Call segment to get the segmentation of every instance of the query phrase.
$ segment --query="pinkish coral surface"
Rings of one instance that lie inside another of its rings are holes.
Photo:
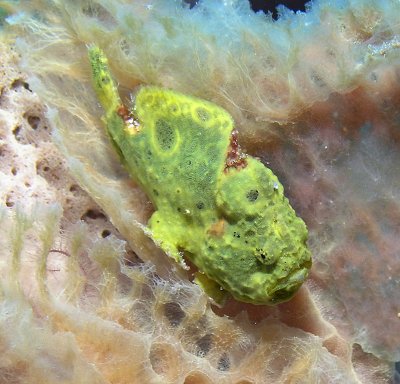
[[[53,382],[79,382],[67,374],[73,367],[91,382],[145,383],[390,383],[394,361],[400,360],[400,202],[400,113],[400,4],[396,1],[314,1],[307,13],[284,13],[276,23],[263,14],[254,14],[245,1],[203,1],[191,10],[179,1],[135,1],[46,2],[37,0],[16,7],[6,34],[9,45],[16,44],[30,86],[46,104],[53,135],[48,135],[40,101],[24,87],[4,83],[2,94],[2,144],[8,149],[2,167],[2,200],[8,207],[2,217],[4,230],[19,236],[4,237],[1,270],[11,277],[2,284],[5,299],[0,318],[3,324],[12,324],[12,332],[1,334],[0,343],[8,359],[0,368],[0,374],[24,378],[24,382],[38,382],[50,371]],[[293,206],[308,225],[314,264],[309,280],[292,301],[275,307],[251,306],[232,301],[223,308],[213,308],[203,293],[188,281],[188,277],[147,238],[145,226],[152,209],[143,192],[131,182],[120,165],[98,118],[102,114],[91,89],[85,44],[98,43],[105,51],[127,102],[129,92],[140,84],[160,85],[208,99],[226,108],[234,117],[244,151],[258,157],[278,175]],[[61,204],[65,213],[44,206],[30,214],[28,207],[37,201]],[[10,70],[16,63],[8,61],[4,69],[12,79],[20,77]],[[132,250],[146,263],[132,264]],[[43,256],[52,262],[51,273],[43,267]],[[128,241],[130,255],[115,235]],[[28,251],[25,255],[18,245],[22,238]],[[29,266],[38,264],[36,275],[29,274]],[[11,282],[20,280],[24,295]],[[14,207],[27,202],[25,211]],[[81,217],[88,225],[74,224]],[[29,334],[35,342],[25,343]],[[54,351],[54,342],[63,347]]]

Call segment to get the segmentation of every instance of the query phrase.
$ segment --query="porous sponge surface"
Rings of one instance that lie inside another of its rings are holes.
[[[31,212],[27,209],[1,209],[2,232],[10,235],[1,237],[2,255],[0,267],[4,277],[1,281],[0,328],[2,354],[1,377],[6,383],[8,376],[25,383],[200,383],[261,383],[284,382],[294,376],[308,382],[317,377],[324,382],[358,383],[354,373],[341,358],[330,353],[323,345],[322,339],[298,328],[286,326],[276,319],[265,320],[257,326],[253,326],[245,314],[231,318],[217,316],[210,308],[207,298],[197,286],[187,281],[172,279],[160,279],[150,264],[128,265],[122,261],[126,256],[124,242],[111,235],[103,239],[94,239],[86,223],[80,223],[71,228],[63,243],[63,249],[58,252],[51,248],[59,233],[58,223],[62,212],[59,206],[38,206]],[[24,278],[33,272],[29,282]],[[44,319],[39,313],[47,314]]]
[[[76,180],[108,214],[133,251],[157,267],[157,276],[134,269],[133,274],[143,285],[132,284],[145,294],[138,300],[112,301],[100,273],[87,260],[89,244],[77,249],[77,240],[71,244],[61,217],[61,236],[55,240],[56,248],[70,254],[72,249],[83,250],[73,259],[51,251],[51,257],[60,256],[60,262],[72,260],[69,298],[83,297],[79,303],[53,298],[64,311],[46,324],[46,314],[60,313],[47,306],[41,313],[33,302],[15,300],[15,284],[3,287],[5,330],[14,329],[2,335],[2,346],[9,359],[2,366],[4,377],[22,377],[21,382],[46,382],[41,369],[29,368],[44,361],[54,380],[80,380],[66,376],[73,366],[89,372],[101,372],[98,381],[128,382],[133,372],[113,370],[110,361],[132,364],[134,354],[147,363],[148,371],[136,366],[131,370],[150,375],[149,382],[217,382],[222,377],[228,382],[283,382],[290,380],[312,382],[318,374],[327,382],[388,383],[387,362],[399,360],[398,321],[399,190],[398,121],[399,90],[398,1],[372,2],[364,0],[336,2],[318,0],[306,15],[286,15],[274,25],[263,16],[251,14],[245,2],[206,2],[191,11],[172,2],[159,1],[152,7],[146,2],[80,2],[22,2],[17,5],[25,12],[10,20],[19,37],[17,42],[25,70],[30,72],[29,84],[50,106],[53,135]],[[278,175],[293,206],[310,228],[310,243],[316,263],[306,288],[294,300],[271,311],[232,304],[220,315],[232,315],[230,320],[215,316],[197,291],[177,289],[187,280],[147,238],[142,230],[153,210],[146,197],[123,170],[99,122],[101,112],[89,82],[89,66],[85,67],[86,47],[84,43],[101,42],[123,91],[142,83],[154,84],[209,99],[228,110],[237,122],[240,140],[247,152],[258,157]],[[27,285],[36,275],[31,271],[38,244],[33,234],[28,233],[25,255],[20,261],[26,272],[10,273],[12,254],[18,255],[8,236],[1,239],[9,245],[1,254],[3,275]],[[71,185],[71,192],[64,188],[56,200],[71,199],[65,215],[77,212],[72,222],[82,217],[91,225],[108,222],[93,200],[82,213],[74,197],[85,199],[83,191]],[[168,318],[155,302],[163,302],[157,292],[168,293],[168,311],[183,308],[177,318],[192,319],[192,328],[181,323],[174,330],[176,337],[166,342],[173,349],[164,349]],[[174,362],[175,352],[189,341],[191,352],[201,345],[200,355],[184,351],[184,368],[170,376],[162,362]],[[28,150],[36,135],[23,136],[25,126],[32,135],[34,129],[24,124],[15,132]],[[18,121],[24,122],[21,101],[7,106],[4,121],[12,121],[10,111],[16,109]],[[67,174],[62,166],[46,180],[59,187]],[[49,288],[64,286],[63,269],[49,273],[57,283]],[[42,155],[43,168],[38,171],[43,176],[57,163]],[[225,349],[226,357],[208,348],[210,338]],[[4,156],[4,174],[12,180],[11,159]],[[7,124],[7,135],[1,144],[12,142],[14,124]],[[235,350],[229,354],[233,335],[244,334]],[[67,345],[64,360],[50,345]],[[140,340],[126,338],[131,329],[140,329]],[[121,340],[133,340],[121,353],[115,343]],[[150,350],[157,337],[162,342],[142,359],[141,351]],[[124,296],[131,284],[120,284],[117,294]],[[245,308],[251,321],[234,316]],[[99,291],[105,301],[91,307]],[[166,284],[172,272],[180,284]],[[26,152],[17,165],[33,157]],[[177,298],[177,291],[185,292],[186,301]],[[240,326],[228,333],[228,323]],[[24,193],[13,202],[28,200]],[[34,165],[28,173],[37,178]],[[61,344],[56,336],[70,338]],[[206,325],[219,324],[219,331]],[[16,87],[28,95],[24,85]],[[159,332],[153,332],[155,318]],[[156,299],[146,300],[154,291]],[[276,344],[269,340],[278,334]],[[248,339],[251,347],[242,349]],[[37,9],[46,10],[38,17]],[[107,325],[108,333],[98,323]],[[49,189],[40,190],[46,197]]]

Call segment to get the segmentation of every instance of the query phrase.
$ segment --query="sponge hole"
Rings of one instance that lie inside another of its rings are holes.
[[[180,372],[180,366],[177,352],[171,345],[164,343],[153,343],[150,349],[149,359],[154,372],[163,377],[163,379],[169,382],[175,381],[177,377]]]
[[[179,304],[175,302],[169,302],[164,305],[164,312],[171,326],[176,327],[182,322],[185,316],[185,312],[184,312]]]
[[[5,204],[6,204],[7,207],[13,207],[15,203],[14,204],[13,197],[11,195],[7,195]]]
[[[192,372],[185,378],[184,383],[185,384],[210,384],[214,383],[209,379],[209,377],[204,374],[200,372]]]
[[[230,368],[231,364],[229,356],[225,353],[224,352],[218,361],[218,367],[217,365],[218,370],[223,371],[228,371]]]
[[[41,121],[40,117],[32,115],[30,115],[26,118],[28,123],[34,131],[35,130],[39,127]]]
[[[106,220],[106,217],[100,210],[96,209],[89,209],[82,215],[81,220],[86,221],[89,219],[95,220],[97,219]]]
[[[200,357],[205,357],[210,351],[213,345],[213,335],[211,334],[207,334],[197,340],[196,345],[196,354]]]

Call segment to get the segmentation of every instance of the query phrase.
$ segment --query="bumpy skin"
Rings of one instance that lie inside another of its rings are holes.
[[[154,239],[166,253],[180,263],[184,263],[184,258],[190,260],[198,269],[196,281],[217,301],[221,301],[223,292],[229,291],[237,300],[258,304],[275,304],[290,299],[306,278],[311,265],[310,253],[306,246],[307,230],[303,221],[298,218],[283,193],[283,188],[274,174],[255,158],[243,155],[237,145],[231,116],[223,109],[209,102],[165,89],[154,87],[142,87],[136,95],[134,107],[130,112],[123,106],[109,70],[106,57],[98,47],[90,47],[89,52],[95,91],[105,111],[104,121],[111,139],[129,173],[142,186],[156,209],[148,224]]]

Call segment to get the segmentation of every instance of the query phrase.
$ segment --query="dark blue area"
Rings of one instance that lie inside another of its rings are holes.
[[[251,7],[255,12],[259,11],[268,12],[272,13],[272,17],[276,20],[278,18],[278,14],[276,8],[279,5],[283,5],[288,8],[294,11],[305,11],[305,4],[311,0],[253,0],[249,0]],[[189,5],[192,9],[200,0],[182,0]]]
[[[396,362],[395,365],[394,382],[394,384],[400,384],[400,362]]]
[[[284,1],[280,0],[250,0],[251,7],[255,11],[262,11],[266,13],[271,12],[274,19],[276,20],[278,16],[276,6],[280,5],[284,5],[285,7],[290,9],[294,11],[305,11],[305,4],[311,0],[288,0]]]

